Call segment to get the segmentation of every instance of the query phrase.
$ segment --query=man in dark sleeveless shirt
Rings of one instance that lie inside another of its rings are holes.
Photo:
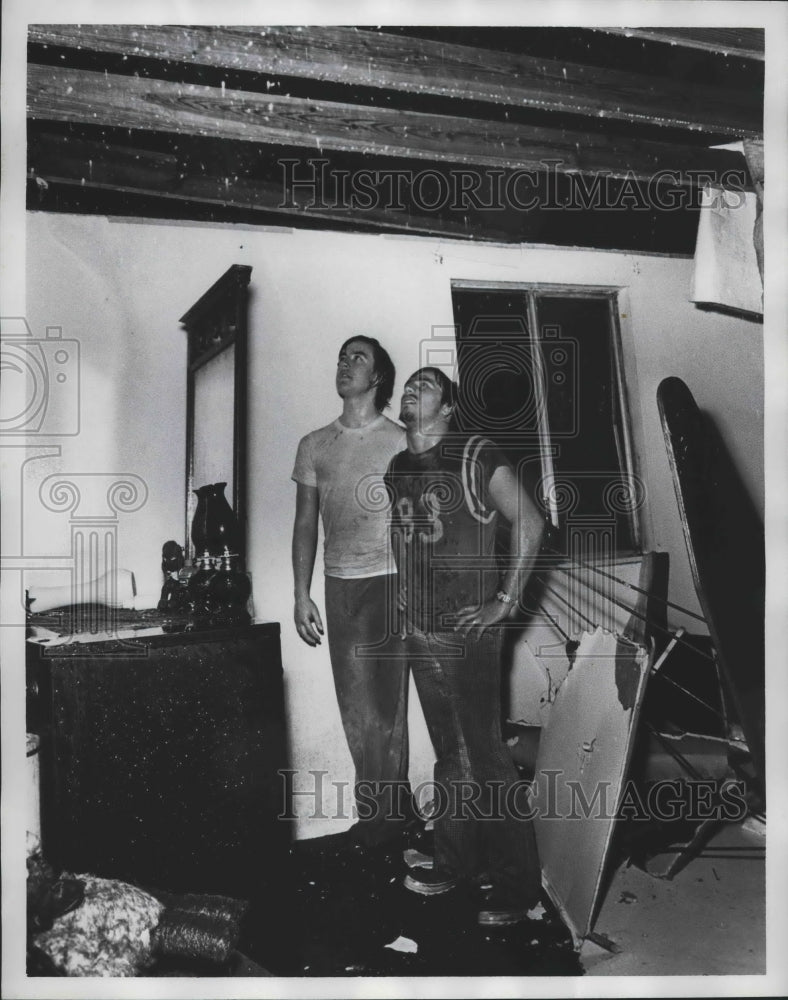
[[[407,434],[407,448],[392,459],[385,478],[392,504],[392,545],[399,572],[399,605],[404,614],[405,646],[437,758],[435,769],[436,803],[434,869],[416,869],[404,879],[407,888],[424,895],[440,894],[482,876],[492,887],[478,915],[481,925],[507,925],[525,918],[540,896],[540,873],[533,826],[525,811],[512,810],[512,792],[519,779],[500,732],[500,626],[523,590],[541,542],[544,521],[503,454],[488,439],[451,432],[457,387],[440,369],[422,368],[406,381],[400,412]],[[495,534],[501,516],[509,523],[510,552],[503,577],[495,561]]]

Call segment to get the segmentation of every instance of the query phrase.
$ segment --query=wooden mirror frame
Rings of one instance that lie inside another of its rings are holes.
[[[197,374],[208,363],[230,347],[234,347],[234,358],[232,384],[227,386],[227,391],[232,394],[232,458],[228,467],[226,496],[237,518],[239,568],[244,569],[246,557],[247,387],[247,331],[248,289],[252,268],[245,265],[232,265],[179,320],[186,329],[188,341],[187,368],[185,537],[184,552],[189,560],[196,556],[191,538],[191,524],[196,506],[195,489],[207,484],[195,482],[195,429],[204,417],[195,411],[195,390]]]

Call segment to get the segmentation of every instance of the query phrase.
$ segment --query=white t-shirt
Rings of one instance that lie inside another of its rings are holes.
[[[326,576],[345,578],[368,577],[396,572],[390,545],[389,500],[383,478],[391,458],[406,447],[406,437],[403,429],[382,414],[363,428],[347,428],[338,420],[303,437],[299,444],[292,477],[296,482],[317,488],[324,531],[324,566]]]

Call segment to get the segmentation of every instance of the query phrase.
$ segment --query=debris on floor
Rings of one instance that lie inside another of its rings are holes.
[[[478,926],[478,914],[483,902],[483,893],[473,887],[459,887],[444,896],[426,898],[408,891],[402,882],[409,869],[406,859],[430,859],[433,837],[423,830],[408,833],[383,849],[358,849],[343,833],[299,842],[292,846],[287,865],[271,871],[272,884],[261,887],[252,900],[241,945],[245,953],[277,976],[325,977],[330,976],[582,976],[582,970],[570,933],[547,898],[532,909],[528,919],[516,925],[491,929]]]
[[[409,868],[420,868],[431,869],[433,866],[433,858],[415,849],[406,849],[403,854],[403,858]]]
[[[588,933],[584,941],[584,945],[587,942],[600,948],[608,954],[620,954],[623,949],[605,933],[592,931]]]
[[[708,848],[672,879],[656,879],[638,867],[621,863],[610,875],[610,885],[595,921],[595,931],[602,931],[619,945],[619,952],[603,962],[584,946],[579,955],[586,975],[600,976],[763,975],[766,971],[765,849],[756,857],[752,845],[757,838],[743,830],[741,824],[726,824],[711,838]],[[620,898],[626,892],[638,897],[636,905],[620,905]]]
[[[580,952],[580,960],[585,970],[587,971],[602,962],[610,959],[612,955],[610,950],[598,944],[587,937],[583,942]]]
[[[394,951],[414,954],[418,952],[418,946],[416,942],[409,938],[400,935],[396,940],[384,946],[385,947]]]

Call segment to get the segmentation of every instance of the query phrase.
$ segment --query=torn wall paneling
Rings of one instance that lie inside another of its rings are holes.
[[[542,732],[536,764],[534,804],[536,808],[535,829],[545,888],[571,931],[576,947],[591,930],[600,899],[601,886],[612,838],[616,813],[622,799],[640,707],[653,657],[645,647],[598,628],[583,635],[572,667],[558,690],[547,725]]]

